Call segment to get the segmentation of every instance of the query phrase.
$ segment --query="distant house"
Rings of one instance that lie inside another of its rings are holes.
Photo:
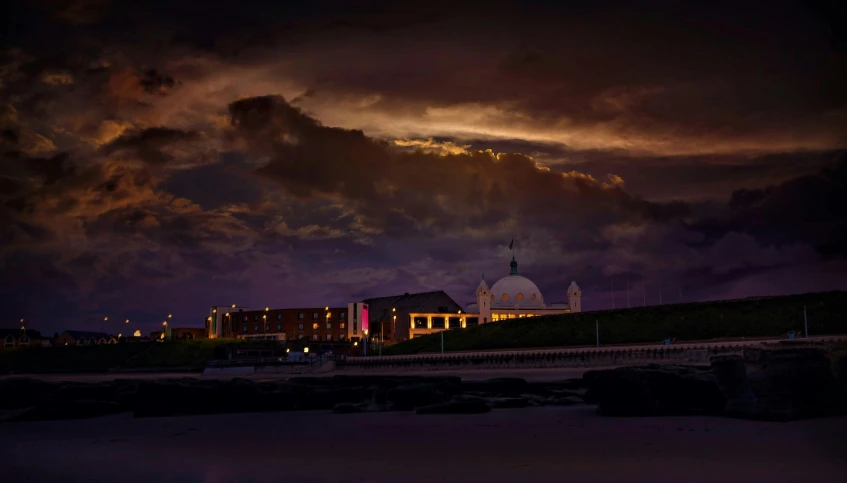
[[[172,340],[203,339],[207,338],[207,329],[203,328],[172,328],[170,331]],[[150,333],[150,339],[157,340],[163,339],[163,331],[155,331]]]
[[[21,347],[32,347],[45,345],[46,342],[49,346],[49,340],[42,337],[39,331],[33,330],[7,329],[0,329],[0,347],[4,348]]]
[[[78,331],[71,330],[62,332],[59,336],[56,343],[57,346],[78,345],[88,345],[111,344],[117,343],[117,339],[113,336],[100,332]]]

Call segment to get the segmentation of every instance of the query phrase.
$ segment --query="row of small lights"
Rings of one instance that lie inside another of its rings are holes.
[[[167,320],[166,320],[164,321],[163,322],[163,326],[167,328]],[[104,322],[108,322],[108,316],[107,316],[105,317],[104,318]],[[129,324],[130,320],[126,318],[125,323],[125,324]],[[172,314],[168,314],[167,318],[170,319],[172,318]],[[118,333],[118,338],[122,337],[122,333]],[[164,334],[162,334],[163,338]]]
[[[25,330],[24,319],[20,319],[21,327],[21,331]],[[328,305],[324,308],[327,312],[325,317],[329,318],[330,314]],[[167,319],[161,324],[166,328],[168,324]],[[104,317],[104,322],[108,322],[108,316]],[[128,324],[131,320],[126,319],[124,324]],[[168,314],[167,318],[170,319],[172,318],[172,314]],[[393,319],[396,323],[396,315],[397,314],[393,315]],[[236,309],[236,304],[232,304],[231,307]],[[264,311],[269,312],[269,307],[266,307]],[[225,316],[230,316],[230,312],[226,312]],[[396,312],[396,308],[392,308],[392,312]],[[217,309],[213,309],[213,313],[217,313]],[[267,315],[263,315],[263,319],[267,319]],[[123,334],[119,333],[118,335],[119,339]],[[210,316],[207,320],[211,321],[212,317]],[[463,312],[459,309],[458,313],[460,314]]]
[[[20,320],[21,326],[21,331],[25,331],[24,319],[22,317]],[[104,323],[108,321],[108,316],[107,316],[103,318]],[[164,321],[163,322],[163,326],[167,327],[167,320],[166,320]],[[130,320],[126,318],[125,323],[125,324],[129,324]],[[172,314],[168,314],[167,318],[170,319],[172,318]],[[122,333],[118,333],[118,338],[122,337]],[[235,305],[232,306],[235,307]]]

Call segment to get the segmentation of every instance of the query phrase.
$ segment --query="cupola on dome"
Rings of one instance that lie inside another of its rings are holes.
[[[491,287],[490,292],[492,296],[491,308],[513,308],[517,306],[521,308],[543,308],[543,297],[539,289],[531,280],[518,274],[517,269],[517,261],[513,258],[510,264],[511,269],[509,275],[500,279]]]

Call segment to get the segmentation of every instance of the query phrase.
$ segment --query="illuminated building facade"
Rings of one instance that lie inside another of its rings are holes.
[[[250,310],[243,307],[218,307],[211,308],[206,324],[211,338],[236,338],[286,341],[306,339],[311,341],[338,342],[350,340],[352,331],[348,321],[348,307],[301,308]],[[216,337],[211,337],[214,332]]]
[[[542,293],[532,281],[518,274],[518,264],[513,255],[510,265],[510,274],[497,281],[490,289],[483,277],[476,290],[477,302],[468,306],[464,312],[458,310],[449,314],[418,312],[409,314],[410,338],[450,329],[465,328],[471,326],[511,319],[557,314],[581,312],[581,290],[575,282],[571,283],[567,291],[568,302],[546,305]]]

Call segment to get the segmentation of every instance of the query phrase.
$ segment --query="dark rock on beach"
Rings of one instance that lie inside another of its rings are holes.
[[[589,371],[583,377],[589,389],[585,397],[586,402],[598,404],[598,414],[612,416],[653,416],[683,414],[715,414],[723,410],[725,401],[712,375],[697,367],[652,365],[644,367],[625,367],[608,370]]]
[[[742,418],[783,421],[806,418],[847,414],[847,398],[843,389],[844,351],[821,345],[786,344],[782,345],[744,349],[743,354],[715,357],[711,361],[718,384],[727,401],[725,409],[727,415]]]
[[[396,410],[411,410],[417,407],[430,405],[446,401],[449,398],[437,390],[433,384],[421,383],[411,383],[397,386],[386,391],[386,401]]]
[[[35,406],[21,410],[6,418],[5,421],[28,421],[51,420],[64,420],[90,418],[108,415],[118,413],[122,411],[120,405],[114,402],[91,400],[89,401],[83,400],[77,401],[52,401],[41,403]]]

